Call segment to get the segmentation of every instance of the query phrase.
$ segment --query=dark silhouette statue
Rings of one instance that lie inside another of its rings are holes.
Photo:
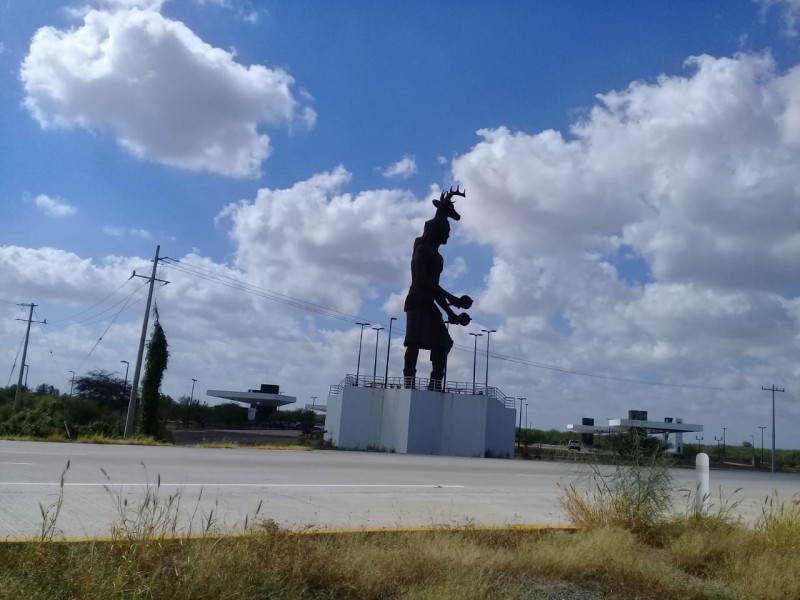
[[[439,283],[444,264],[443,258],[439,252],[439,246],[447,243],[450,232],[449,219],[460,220],[460,216],[455,210],[453,196],[465,197],[465,191],[451,190],[442,192],[439,199],[433,200],[436,211],[434,218],[425,223],[423,233],[414,243],[411,265],[411,285],[403,307],[407,317],[406,334],[404,344],[406,348],[403,373],[406,387],[412,387],[416,374],[416,365],[420,348],[429,350],[432,367],[429,389],[441,390],[449,351],[453,345],[440,309],[444,311],[449,323],[467,326],[471,320],[467,313],[456,314],[452,308],[469,309],[474,301],[468,296],[457,297],[443,289]]]

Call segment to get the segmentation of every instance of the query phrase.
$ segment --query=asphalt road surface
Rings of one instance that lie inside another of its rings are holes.
[[[495,526],[513,524],[555,525],[568,523],[558,501],[566,484],[586,485],[586,467],[577,463],[447,457],[336,451],[295,451],[94,445],[0,441],[0,538],[39,536],[43,523],[42,510],[53,515],[64,475],[63,504],[55,524],[59,535],[68,537],[105,536],[124,518],[149,513],[140,509],[146,494],[157,495],[159,508],[177,516],[176,527],[180,533],[198,533],[210,523],[215,531],[241,531],[246,520],[270,519],[289,528],[377,528],[458,525]],[[712,504],[733,507],[734,512],[750,522],[758,518],[765,498],[773,494],[788,502],[800,491],[800,475],[721,471],[711,471]],[[674,471],[676,488],[694,489],[694,471],[682,469]],[[675,506],[680,510],[690,504],[677,491]]]

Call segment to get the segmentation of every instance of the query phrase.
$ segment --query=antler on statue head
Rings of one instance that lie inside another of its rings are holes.
[[[435,218],[444,219],[451,218],[457,221],[461,218],[454,208],[454,203],[453,196],[457,196],[466,197],[466,190],[461,191],[457,185],[456,191],[451,188],[447,191],[442,191],[439,199],[435,199],[432,201],[433,205],[437,208]]]

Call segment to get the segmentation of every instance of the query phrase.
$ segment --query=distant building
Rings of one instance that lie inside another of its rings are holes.
[[[592,446],[592,435],[597,434],[604,434],[622,432],[634,428],[647,430],[648,434],[664,434],[665,441],[669,441],[670,437],[674,435],[671,451],[677,454],[683,454],[683,434],[693,432],[703,432],[703,425],[683,423],[681,418],[666,417],[663,422],[648,420],[648,411],[628,410],[628,418],[616,419],[608,419],[608,426],[595,426],[593,418],[583,418],[581,425],[568,424],[567,429],[581,434],[582,443],[586,446]]]
[[[207,390],[206,395],[232,401],[247,404],[249,408],[248,413],[248,420],[255,420],[255,408],[260,407],[274,409],[287,405],[292,404],[296,402],[296,397],[281,394],[278,385],[270,384],[261,384],[260,389],[256,390],[251,389],[246,392],[219,390]]]

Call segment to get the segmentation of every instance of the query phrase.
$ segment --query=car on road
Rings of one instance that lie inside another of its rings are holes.
[[[580,440],[576,440],[572,439],[574,440],[569,440],[567,445],[568,449],[569,450],[573,450],[580,451],[581,449],[581,444]]]

